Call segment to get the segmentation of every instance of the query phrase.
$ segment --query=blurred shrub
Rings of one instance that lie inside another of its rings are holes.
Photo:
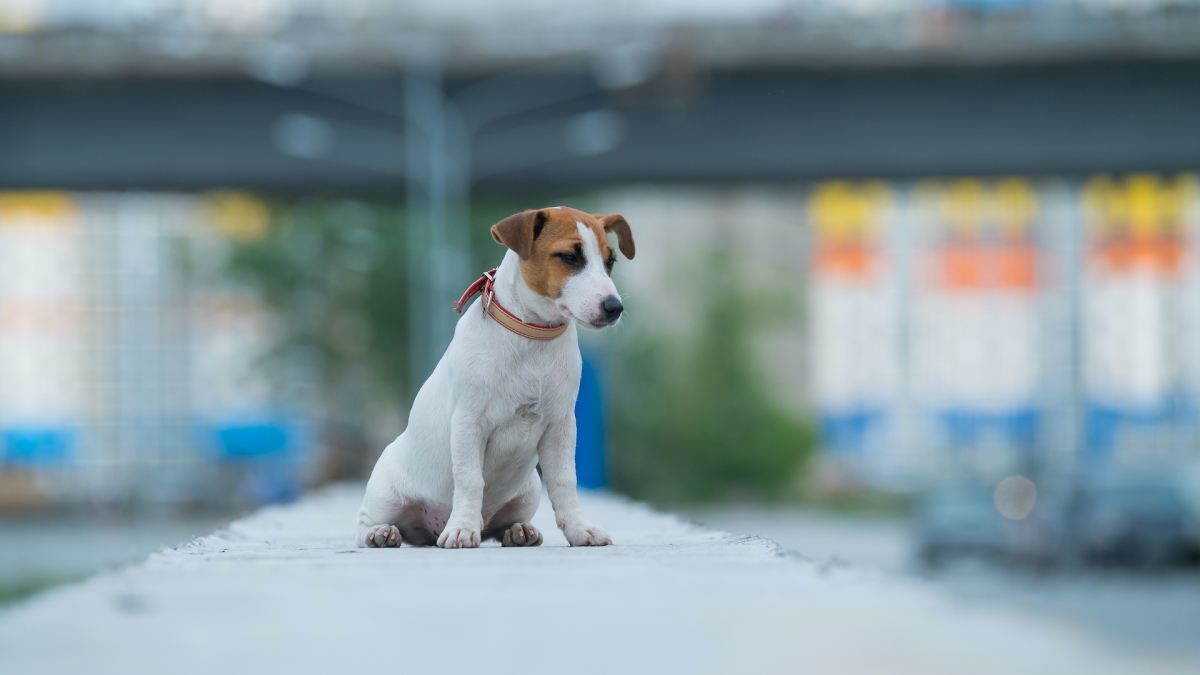
[[[263,237],[237,243],[230,257],[229,271],[233,278],[251,287],[284,320],[283,336],[275,355],[298,359],[311,365],[327,394],[357,398],[339,389],[366,370],[396,397],[404,393],[408,377],[407,339],[409,322],[406,307],[405,241],[402,204],[340,199],[313,199],[273,204],[270,227]],[[358,402],[344,401],[352,409]]]
[[[695,277],[704,304],[698,330],[691,336],[669,337],[654,332],[643,322],[621,337],[608,361],[610,368],[607,380],[610,417],[610,468],[612,488],[633,496],[659,502],[690,502],[731,498],[776,499],[794,493],[804,464],[815,444],[811,425],[787,411],[774,399],[755,359],[752,341],[754,327],[773,314],[766,305],[772,298],[757,301],[740,285],[731,260],[724,254],[716,254]]]

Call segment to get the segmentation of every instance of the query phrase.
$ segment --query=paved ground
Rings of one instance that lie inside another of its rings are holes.
[[[387,671],[564,673],[785,672],[830,673],[1196,673],[1197,662],[1145,658],[1123,652],[1059,623],[964,607],[913,581],[851,567],[818,564],[782,554],[773,542],[706,530],[610,496],[585,496],[585,508],[616,539],[616,547],[572,550],[555,530],[547,507],[534,519],[549,535],[542,548],[458,550],[420,549],[362,550],[351,548],[352,522],[362,488],[346,487],[320,493],[289,507],[268,509],[190,544],[152,556],[149,561],[52,591],[0,612],[0,673],[194,673]]]
[[[692,509],[686,512],[686,516],[698,524],[733,533],[752,534],[773,540],[784,548],[798,553],[816,562],[833,564],[846,563],[892,573],[908,573],[912,571],[914,533],[910,523],[902,518],[873,517],[838,514],[801,507],[742,505],[722,505]]]
[[[1113,569],[1076,569],[1039,573],[974,562],[962,563],[930,576],[914,566],[912,526],[906,520],[842,516],[800,508],[745,506],[720,506],[691,511],[688,515],[696,521],[718,529],[767,537],[818,562],[843,561],[853,565],[911,577],[939,593],[969,607],[1000,609],[1058,624],[1067,625],[1101,641],[1134,651],[1150,653],[1173,653],[1200,661],[1200,569],[1179,569],[1152,573]]]

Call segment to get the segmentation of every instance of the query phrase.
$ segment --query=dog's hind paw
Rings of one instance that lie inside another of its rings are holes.
[[[367,531],[365,538],[365,543],[366,547],[378,548],[399,547],[401,544],[401,536],[397,527],[389,524],[375,525]]]
[[[532,526],[527,524],[517,523],[504,532],[501,542],[503,547],[519,547],[540,546],[543,540],[541,533]]]

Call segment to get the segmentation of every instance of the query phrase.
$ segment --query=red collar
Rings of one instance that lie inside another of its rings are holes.
[[[505,328],[524,337],[537,340],[548,340],[556,338],[567,330],[569,321],[557,326],[545,326],[524,322],[500,305],[495,297],[494,288],[496,269],[492,269],[484,274],[468,288],[459,301],[454,304],[454,311],[461,314],[471,299],[477,294],[483,293],[483,310]]]

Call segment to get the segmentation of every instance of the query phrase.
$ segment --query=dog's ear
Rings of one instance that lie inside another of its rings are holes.
[[[630,227],[625,218],[619,214],[593,215],[602,226],[605,232],[612,232],[616,234],[619,248],[623,255],[628,259],[633,259],[635,254],[635,246]]]
[[[547,215],[544,210],[529,210],[511,216],[492,226],[491,233],[495,241],[506,246],[518,254],[522,260],[528,260],[531,254],[534,240],[540,235],[547,219]]]

